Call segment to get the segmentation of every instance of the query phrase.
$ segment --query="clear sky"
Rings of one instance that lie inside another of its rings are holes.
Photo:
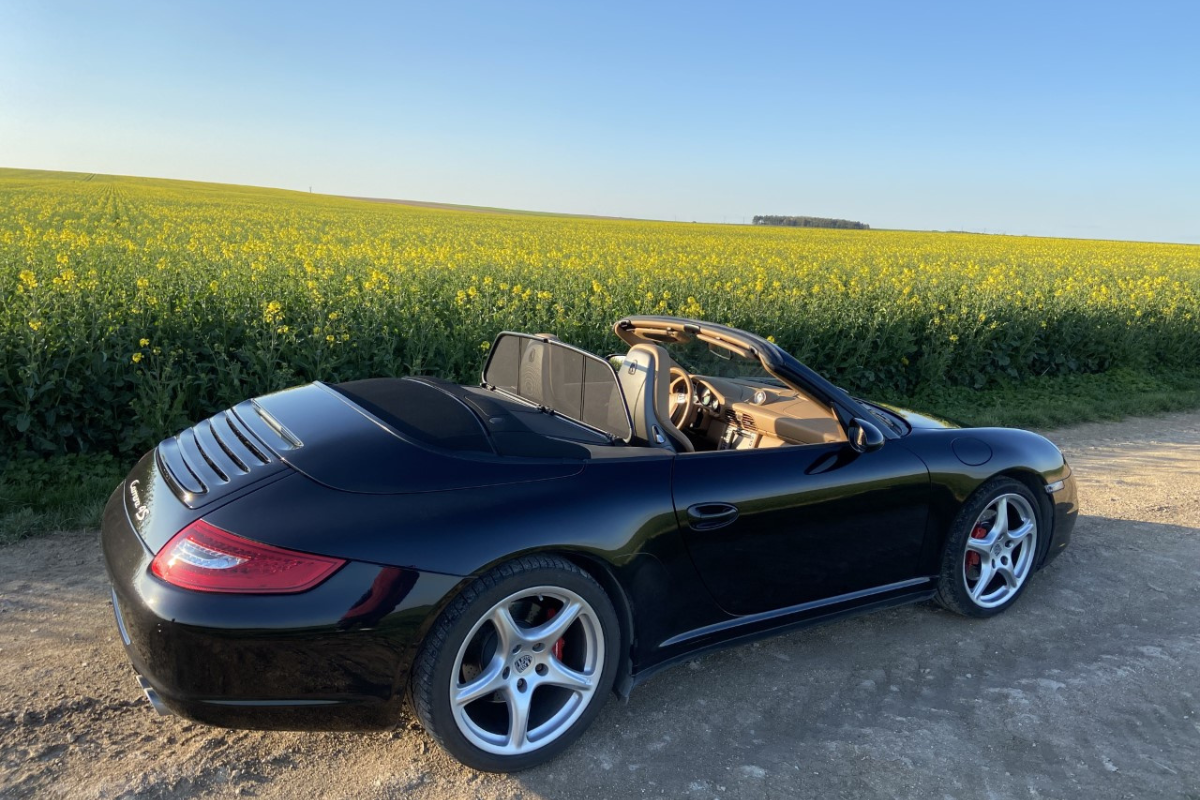
[[[0,0],[0,166],[187,178],[357,195],[649,218],[739,222],[757,213],[846,217],[884,227],[1200,242],[1200,3],[917,2],[663,3],[473,3],[68,2]]]

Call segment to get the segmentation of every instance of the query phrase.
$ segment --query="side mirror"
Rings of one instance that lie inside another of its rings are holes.
[[[882,432],[872,423],[861,418],[855,418],[850,425],[848,430],[850,446],[859,453],[871,452],[881,448],[886,440]]]

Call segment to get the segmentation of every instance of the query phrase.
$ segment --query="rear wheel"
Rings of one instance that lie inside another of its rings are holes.
[[[985,617],[999,613],[1009,607],[1023,592],[1033,571],[1041,544],[1037,499],[1024,484],[1009,478],[999,478],[986,483],[967,501],[953,524],[943,558],[936,598],[944,607],[968,616]]]
[[[426,641],[414,667],[411,688],[413,704],[424,727],[451,755],[472,768],[505,773],[527,768],[553,758],[575,740],[597,714],[614,681],[620,639],[617,618],[609,598],[595,580],[570,562],[554,557],[530,556],[505,564],[482,576],[444,611]]]

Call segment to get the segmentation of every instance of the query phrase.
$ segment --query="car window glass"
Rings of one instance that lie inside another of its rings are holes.
[[[781,382],[766,371],[757,358],[743,356],[717,345],[711,345],[697,339],[692,339],[686,342],[664,342],[663,346],[667,349],[672,359],[691,374],[734,379],[749,380],[775,386],[783,386]]]

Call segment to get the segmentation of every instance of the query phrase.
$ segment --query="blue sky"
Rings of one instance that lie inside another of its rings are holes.
[[[81,3],[0,1],[0,165],[222,181],[346,194],[665,219],[739,222],[757,213],[833,215],[884,227],[1200,242],[1200,4],[1004,3],[444,3]]]

